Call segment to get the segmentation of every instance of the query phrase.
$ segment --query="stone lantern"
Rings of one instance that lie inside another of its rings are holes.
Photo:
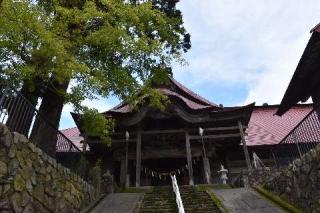
[[[228,177],[227,176],[228,170],[224,168],[224,167],[221,163],[220,171],[217,172],[220,174],[220,178],[223,184],[227,184]]]

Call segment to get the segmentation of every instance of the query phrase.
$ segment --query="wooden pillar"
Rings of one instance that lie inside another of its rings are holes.
[[[136,187],[139,187],[140,185],[141,169],[141,132],[142,131],[138,130],[137,135],[136,152]]]
[[[247,167],[249,171],[252,170],[252,167],[248,151],[246,144],[245,135],[243,129],[242,123],[239,121],[238,120],[238,124],[240,131],[240,133],[242,141],[244,153],[247,166]]]
[[[205,175],[206,184],[211,184],[211,171],[209,159],[208,157],[203,156],[204,175]]]
[[[120,164],[120,184],[122,187],[126,186],[126,170],[125,166],[126,162],[125,164],[125,159],[121,159]]]
[[[125,177],[126,175],[125,186],[128,187],[129,187],[129,183],[130,183],[129,179],[128,168],[128,141],[126,141],[125,148],[125,153],[126,151],[125,156]]]
[[[193,171],[192,162],[192,157],[190,144],[190,140],[189,133],[187,132],[185,133],[186,141],[186,145],[187,159],[188,169],[189,181],[189,185],[194,185]]]
[[[126,187],[129,187],[130,185],[130,174],[131,168],[130,170],[131,166],[129,166],[130,164],[127,165],[127,169],[126,172],[127,170],[126,177]]]

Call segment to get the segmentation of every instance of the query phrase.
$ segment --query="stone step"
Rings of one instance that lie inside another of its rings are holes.
[[[166,213],[177,212],[177,207],[174,193],[171,187],[165,186],[167,187],[156,187],[150,192],[146,194],[141,205],[140,212],[144,213],[155,212]],[[220,211],[215,205],[209,195],[204,191],[198,191],[195,187],[191,186],[182,186],[179,188],[185,211],[187,213],[220,213]]]
[[[185,210],[186,213],[210,213],[208,212],[216,213],[220,213],[220,211],[217,207],[213,202],[210,196],[204,191],[198,191],[195,187],[189,186],[182,186],[180,192],[181,196]]]
[[[171,187],[166,186],[164,187],[156,187],[150,192],[145,194],[140,210],[141,213],[157,212],[162,213],[176,213],[177,211],[174,192],[173,192]]]

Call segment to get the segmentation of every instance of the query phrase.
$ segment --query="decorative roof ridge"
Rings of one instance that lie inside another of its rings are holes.
[[[317,25],[313,27],[310,31],[310,33],[313,33],[315,31],[320,32],[320,23],[317,24]]]
[[[210,107],[216,107],[221,108],[216,104],[214,103],[209,101],[191,90],[176,80],[172,77],[169,77],[171,83],[175,86],[181,91],[179,92],[185,93],[183,94],[179,94],[182,96],[189,96],[189,98],[188,97],[184,97],[188,99],[190,98],[191,98],[192,101],[199,104]],[[103,114],[114,111],[128,104],[124,101],[122,101],[122,102],[110,109],[104,112],[102,112]],[[167,88],[170,90],[172,89]]]
[[[255,108],[259,109],[264,108],[268,109],[269,108],[277,108],[281,105],[279,104],[270,104],[266,105],[256,105]],[[311,107],[315,104],[311,103],[298,103],[294,105],[293,106],[293,107],[297,107],[301,108],[306,107]]]
[[[126,104],[128,104],[126,102],[122,101],[120,103],[110,109],[106,111],[102,112],[102,114],[107,113],[107,112],[115,110],[121,107]]]
[[[189,95],[194,99],[202,103],[202,104],[211,105],[209,106],[219,107],[218,105],[204,98],[190,89],[185,86],[181,83],[172,77],[169,77],[169,78],[174,85],[176,86],[185,93]]]
[[[75,127],[71,127],[63,129],[58,130],[60,131],[63,132],[61,131],[66,131],[74,129],[78,129],[75,125]]]

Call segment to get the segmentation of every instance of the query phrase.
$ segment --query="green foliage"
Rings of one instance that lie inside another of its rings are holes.
[[[0,18],[0,79],[20,89],[23,84],[31,91],[37,90],[41,94],[52,92],[64,98],[65,102],[73,104],[76,109],[81,109],[83,100],[93,98],[98,95],[104,97],[115,95],[121,99],[130,101],[131,105],[138,106],[146,101],[153,107],[163,109],[168,99],[150,87],[153,82],[165,82],[170,72],[162,67],[170,67],[173,61],[184,63],[182,56],[190,47],[190,36],[184,28],[181,13],[176,7],[177,0],[166,0],[162,1],[148,0],[141,1],[109,0],[75,0],[71,1],[63,0],[2,0]],[[88,135],[100,135],[106,143],[110,142],[108,135],[113,127],[112,122],[104,119],[94,110],[86,110],[84,116],[85,129],[89,131]],[[98,121],[93,121],[91,116]],[[105,130],[101,129],[110,126]]]
[[[292,205],[288,203],[288,202],[276,195],[260,187],[254,187],[254,189],[262,195],[276,204],[285,210],[291,213],[302,213],[304,212],[298,209]]]
[[[112,119],[106,119],[104,115],[99,113],[97,110],[85,108],[83,111],[82,120],[82,126],[88,137],[100,137],[104,144],[111,145],[111,141],[110,134],[113,132],[114,128],[114,120]]]
[[[89,164],[84,155],[81,155],[81,156],[78,161],[75,162],[75,169],[76,173],[82,177],[86,177],[87,173],[87,171]]]
[[[92,167],[89,173],[89,177],[93,185],[97,190],[98,191],[100,192],[101,182],[102,168],[101,170],[102,164],[102,163],[101,159],[98,159],[95,164],[94,167]]]
[[[74,83],[69,88],[66,101],[78,105],[86,98],[92,98],[93,94],[105,96],[112,94],[116,95],[123,99],[127,98],[135,92],[151,78],[162,78],[168,74],[158,65],[163,64],[170,67],[171,61],[183,61],[181,54],[190,48],[190,41],[186,42],[188,35],[182,25],[182,14],[175,8],[176,2],[168,4],[148,0],[144,1],[95,0],[77,1],[67,1],[57,0],[53,1],[9,0],[3,0],[0,17],[0,65],[2,72],[0,77],[18,84],[30,82],[30,87],[34,88],[36,83],[51,90],[57,90],[52,86],[52,81],[67,82],[72,79]],[[150,92],[150,97],[155,93]]]
[[[136,110],[143,105],[146,104],[150,107],[161,110],[161,111],[165,110],[165,106],[169,103],[169,101],[168,97],[159,91],[150,87],[146,86],[144,86],[138,91],[133,95],[126,99],[132,109]]]

